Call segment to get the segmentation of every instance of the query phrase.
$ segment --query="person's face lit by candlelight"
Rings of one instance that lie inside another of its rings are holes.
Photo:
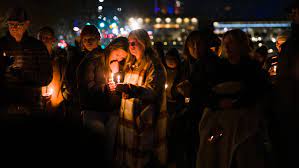
[[[111,51],[109,56],[110,68],[113,73],[116,73],[120,71],[119,63],[123,61],[127,58],[128,54],[128,52],[127,52],[122,49],[116,49]]]
[[[112,73],[116,73],[120,71],[122,71],[122,69],[125,64],[127,57],[128,57],[129,47],[128,39],[125,37],[119,37],[115,39],[105,48],[105,52],[108,56],[108,63],[112,72]]]
[[[88,36],[84,36],[82,39],[83,46],[86,50],[91,51],[96,48],[98,47],[98,40],[97,38],[93,36],[87,35]]]
[[[7,23],[9,32],[11,35],[12,36],[17,40],[15,41],[20,41],[22,38],[27,29],[28,29],[29,25],[30,22],[28,21],[23,22],[15,21],[8,21]]]
[[[129,37],[129,47],[130,53],[136,57],[137,61],[140,61],[142,58],[143,54],[145,50],[145,49],[144,45],[135,38],[133,37]]]
[[[128,54],[125,50],[121,49],[114,49],[116,50],[112,50],[109,57],[111,60],[118,60],[116,61],[120,62],[126,59],[128,55]]]

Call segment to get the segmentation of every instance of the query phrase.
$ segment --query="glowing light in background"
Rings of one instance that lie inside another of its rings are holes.
[[[269,53],[273,53],[274,50],[273,49],[269,49],[268,52]]]
[[[135,20],[132,16],[129,20],[129,22],[134,22]]]
[[[149,18],[145,18],[145,22],[148,23],[152,20]]]
[[[143,19],[142,18],[138,18],[137,21],[139,23],[143,23]]]
[[[170,19],[169,17],[165,19],[166,23],[170,23],[171,21],[171,17]]]
[[[102,28],[105,27],[105,23],[102,22],[98,25]]]
[[[190,21],[190,19],[188,18],[184,18],[184,22],[187,23],[191,22]]]
[[[117,24],[116,23],[112,23],[111,26],[112,28],[116,28],[117,26]]]
[[[133,30],[140,29],[141,27],[141,25],[136,21],[132,21],[134,22],[129,23],[130,28]]]
[[[58,47],[59,47],[63,49],[67,47],[68,46],[65,40],[60,40],[58,44],[57,43]]]
[[[197,23],[198,22],[197,18],[192,18],[191,21],[193,23]]]
[[[73,27],[73,31],[77,32],[80,31],[80,28],[76,27]]]
[[[177,18],[176,21],[176,23],[182,23],[182,18]]]
[[[116,35],[120,34],[119,33],[119,32],[117,28],[113,28],[112,33]]]
[[[159,23],[163,20],[160,18],[156,18],[156,22]]]
[[[119,17],[115,16],[112,18],[117,21],[119,19],[117,18]]]

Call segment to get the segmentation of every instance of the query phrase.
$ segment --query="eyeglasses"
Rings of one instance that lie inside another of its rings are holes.
[[[136,45],[136,42],[129,42],[129,45],[133,47]]]
[[[26,24],[24,23],[11,23],[9,22],[7,23],[9,27],[15,27],[19,28],[24,26]]]

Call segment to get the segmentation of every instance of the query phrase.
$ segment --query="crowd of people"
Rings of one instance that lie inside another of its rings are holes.
[[[14,8],[8,12],[7,22],[8,28],[7,35],[0,39],[0,131],[4,138],[1,138],[10,149],[23,152],[37,148],[39,152],[50,158],[50,152],[57,153],[57,157],[73,157],[75,164],[80,162],[96,164],[100,167],[131,168],[160,168],[164,167],[175,168],[247,168],[289,167],[296,162],[296,138],[297,132],[296,115],[298,111],[297,98],[298,92],[297,85],[299,77],[298,60],[299,4],[296,0],[290,9],[292,20],[291,34],[281,34],[277,41],[278,55],[269,58],[266,45],[255,49],[248,35],[240,29],[229,30],[220,38],[208,29],[201,29],[191,32],[185,41],[182,53],[176,48],[171,48],[164,54],[163,46],[157,43],[153,46],[146,29],[131,30],[128,37],[116,37],[104,50],[100,46],[101,35],[95,25],[87,25],[83,27],[75,47],[70,46],[66,49],[55,48],[55,31],[49,26],[40,29],[36,38],[30,36],[27,31],[30,24],[30,18],[23,8]],[[64,159],[65,163],[72,160]]]

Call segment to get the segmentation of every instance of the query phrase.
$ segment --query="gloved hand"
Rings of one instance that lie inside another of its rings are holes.
[[[115,91],[116,90],[118,92],[122,92],[128,94],[130,93],[130,85],[128,84],[124,84],[121,83],[117,84]]]

